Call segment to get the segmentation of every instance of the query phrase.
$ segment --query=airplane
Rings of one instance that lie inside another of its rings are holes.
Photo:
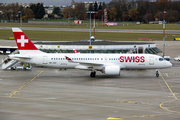
[[[12,28],[16,43],[18,47],[20,54],[10,55],[9,56],[10,59],[13,59],[21,62],[39,65],[39,66],[43,66],[52,68],[65,69],[74,69],[87,70],[91,71],[90,76],[91,77],[95,77],[96,75],[96,71],[100,71],[106,75],[120,75],[120,71],[124,69],[156,69],[156,77],[159,77],[158,69],[168,68],[172,66],[172,64],[168,61],[167,61],[160,56],[151,54],[102,54],[104,53],[99,54],[81,53],[82,54],[68,53],[45,53],[39,50],[24,33],[21,29],[17,28]]]

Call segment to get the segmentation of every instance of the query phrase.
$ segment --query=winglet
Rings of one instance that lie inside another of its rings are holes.
[[[65,57],[67,61],[68,59],[68,62],[75,62],[73,61],[72,60],[72,59],[66,56]]]

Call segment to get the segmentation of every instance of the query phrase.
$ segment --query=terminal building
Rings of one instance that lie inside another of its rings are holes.
[[[140,53],[155,54],[163,52],[161,50],[157,48],[155,43],[141,42],[125,42],[105,41],[101,40],[91,41],[91,46],[89,40],[85,40],[83,41],[77,41],[69,42],[71,41],[59,42],[34,42],[35,46],[40,50],[47,53],[74,53],[73,49],[74,49],[81,53],[121,53]],[[9,54],[16,50],[17,50],[17,46],[0,46],[0,54]]]
[[[49,53],[74,53],[73,50],[74,49],[81,53],[119,53],[142,53],[155,54],[163,52],[155,46],[157,45],[153,43],[141,42],[121,42],[109,41],[105,41],[101,40],[91,41],[91,46],[89,40],[85,40],[86,41],[63,42],[36,42],[35,44],[37,48],[44,52]]]

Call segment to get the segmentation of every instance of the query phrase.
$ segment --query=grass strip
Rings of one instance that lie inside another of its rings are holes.
[[[64,31],[44,31],[28,30],[24,30],[24,32],[28,37],[29,39],[34,40],[51,41],[70,41],[85,40],[89,39],[89,32],[82,32]],[[153,34],[155,33],[116,33],[100,32],[96,32],[95,37],[96,39],[105,40],[122,41],[138,41],[138,38],[148,38],[154,40],[163,40],[163,35],[159,33]],[[9,37],[13,37],[13,34],[11,30],[0,30],[0,39],[9,39]],[[175,34],[177,35],[171,34],[166,34],[167,38],[165,39],[168,40],[173,41],[175,37],[180,37],[180,34]]]

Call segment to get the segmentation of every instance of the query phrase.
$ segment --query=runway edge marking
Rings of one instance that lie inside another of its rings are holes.
[[[28,82],[21,87],[16,91],[13,91],[12,95],[11,93],[9,97],[11,97],[17,93],[17,92],[21,92],[19,91],[24,88],[26,86],[31,82],[38,76],[43,72],[45,71],[43,69],[41,72]]]

